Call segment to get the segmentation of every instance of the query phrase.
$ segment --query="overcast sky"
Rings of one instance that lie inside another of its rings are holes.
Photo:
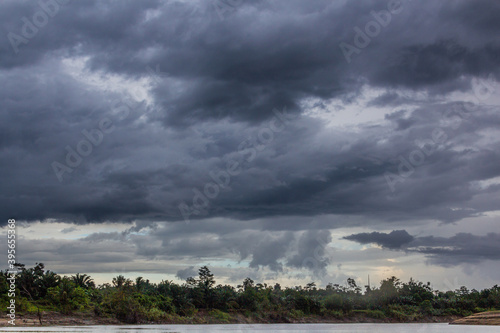
[[[171,278],[178,282],[196,274],[198,266],[209,265],[220,283],[239,284],[245,277],[291,285],[310,282],[343,284],[351,276],[364,286],[369,273],[373,285],[392,275],[432,282],[435,288],[454,289],[464,285],[481,289],[500,282],[500,93],[500,3],[492,1],[299,1],[291,0],[123,1],[0,1],[1,34],[0,43],[0,221],[4,235],[7,218],[18,220],[18,260],[29,265],[43,261],[48,268],[63,274],[89,273],[100,283],[118,274],[147,277],[154,281]],[[2,241],[2,258],[6,259],[6,237]]]

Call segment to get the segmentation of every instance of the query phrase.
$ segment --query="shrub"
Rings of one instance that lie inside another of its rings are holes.
[[[332,310],[327,310],[324,312],[324,316],[330,318],[341,319],[345,317],[344,313],[342,311]]]
[[[433,311],[432,303],[428,300],[426,300],[420,303],[420,310],[424,313],[430,315],[432,314],[432,309]]]
[[[216,309],[209,312],[209,315],[215,318],[220,321],[227,323],[229,323],[230,319],[231,318],[229,314],[219,310]]]
[[[454,308],[448,308],[444,310],[443,314],[448,315],[452,315],[457,316],[461,314],[460,311]]]
[[[304,312],[300,310],[293,309],[289,311],[289,316],[294,319],[300,319],[304,317],[305,316]]]
[[[185,303],[180,307],[178,313],[182,316],[190,317],[197,313],[197,310],[193,304],[189,303]]]
[[[474,311],[475,307],[476,307],[473,300],[467,299],[461,299],[457,301],[457,307],[468,312],[470,312]]]
[[[239,305],[236,301],[232,300],[228,302],[228,308],[231,309],[239,309]]]
[[[382,319],[386,318],[386,316],[383,311],[377,310],[366,310],[364,311],[363,311],[368,317],[376,319]]]
[[[126,323],[133,324],[137,323],[141,317],[145,315],[145,310],[139,303],[136,299],[127,294],[122,290],[118,290],[107,295],[101,305],[103,310],[110,314],[114,314],[117,319],[121,321]]]
[[[161,310],[167,313],[175,313],[175,307],[172,301],[172,298],[165,296],[160,296],[156,302],[157,307]]]
[[[169,315],[165,312],[155,307],[151,307],[145,314],[145,317],[150,321],[157,321],[164,320],[169,318]]]
[[[389,317],[396,319],[399,321],[407,321],[410,319],[409,316],[402,311],[394,309],[389,309],[387,312]]]
[[[327,297],[324,302],[324,307],[328,310],[341,310],[343,307],[343,300],[341,296],[339,295],[332,295],[328,297]]]
[[[21,312],[36,312],[37,310],[36,306],[35,306],[24,297],[19,297],[21,298],[16,298],[16,311]]]
[[[74,310],[82,310],[89,306],[90,301],[84,289],[80,287],[75,287],[74,283],[66,279],[62,279],[60,285],[56,286],[57,287],[48,288],[47,295],[54,305],[56,305],[58,310],[65,314],[69,314]]]

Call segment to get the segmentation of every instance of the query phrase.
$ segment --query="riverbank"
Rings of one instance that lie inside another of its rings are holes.
[[[467,317],[458,319],[449,324],[456,325],[500,325],[500,311],[491,311],[489,312],[485,312],[477,313]]]
[[[98,317],[90,313],[76,313],[69,315],[64,315],[60,313],[44,311],[42,315],[42,325],[36,313],[16,314],[15,326],[18,327],[29,326],[27,327],[42,326],[76,326],[99,325],[121,325],[121,322],[114,318]],[[0,327],[8,327],[13,326],[7,322],[11,319],[4,315],[0,319]]]
[[[355,312],[350,315],[343,318],[326,317],[314,315],[298,317],[294,317],[287,314],[281,314],[273,313],[261,315],[245,315],[241,313],[207,312],[200,311],[195,315],[188,317],[173,315],[161,320],[153,321],[138,321],[137,324],[261,324],[292,323],[296,324],[329,323],[446,323],[458,320],[458,316],[432,316],[416,318],[412,318],[412,320],[399,320],[395,318],[373,318],[369,314]],[[42,315],[42,325],[40,323],[38,317],[35,313],[18,314],[16,318],[16,326],[25,326],[32,327],[39,326],[77,326],[100,325],[123,325],[125,324],[112,317],[97,316],[89,312],[74,313],[70,315],[66,315],[56,312],[51,312],[45,311]],[[4,316],[0,320],[0,327],[6,327],[11,326],[8,322],[8,318]]]

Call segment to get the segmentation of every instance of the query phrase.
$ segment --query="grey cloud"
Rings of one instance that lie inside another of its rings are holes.
[[[325,254],[325,248],[331,240],[330,232],[323,230],[299,231],[295,232],[287,231],[246,230],[230,231],[226,228],[218,229],[212,225],[209,231],[200,230],[197,226],[191,230],[190,226],[183,224],[172,224],[162,225],[158,224],[154,229],[149,228],[140,233],[130,232],[135,226],[124,232],[104,232],[94,233],[73,242],[50,246],[42,246],[49,252],[53,251],[59,255],[66,255],[71,254],[82,259],[97,249],[103,249],[103,253],[114,253],[115,244],[120,244],[121,251],[126,248],[123,253],[117,252],[116,261],[129,261],[137,257],[152,260],[169,260],[174,258],[188,260],[218,258],[223,258],[248,262],[248,268],[257,269],[265,268],[273,272],[283,273],[289,267],[301,268],[317,273],[324,272],[329,260]],[[193,269],[189,267],[178,271],[176,276],[185,280],[187,274],[192,274]],[[98,257],[95,262],[106,262],[106,257]],[[235,223],[235,222],[227,222],[221,226]]]
[[[123,222],[135,224],[126,233],[90,234],[82,244],[133,241],[135,248],[129,252],[141,258],[196,257],[204,253],[225,258],[232,255],[249,262],[250,268],[285,273],[288,267],[304,268],[304,260],[315,256],[317,230],[391,222],[391,230],[430,219],[448,223],[498,210],[499,140],[500,119],[497,102],[474,99],[475,79],[487,79],[495,85],[499,77],[498,4],[488,1],[404,2],[404,9],[347,64],[338,43],[354,43],[355,27],[364,28],[373,18],[371,12],[387,9],[387,1],[348,2],[296,1],[244,1],[221,19],[206,2],[150,1],[132,2],[74,1],[64,6],[15,54],[7,37],[0,40],[0,102],[0,170],[3,177],[0,192],[0,225],[13,217],[21,221],[54,220],[82,224]],[[65,163],[67,145],[74,150],[85,137],[81,131],[94,129],[107,117],[115,127],[71,173],[65,173],[60,183],[51,166],[54,161]],[[21,34],[24,16],[29,19],[42,8],[35,2],[4,1],[0,5],[0,17],[4,37],[10,32]],[[201,211],[193,208],[196,197],[230,161],[239,161],[241,170]],[[395,237],[408,241],[411,236],[400,234],[367,234],[353,238],[374,241],[389,249],[407,246]],[[264,132],[268,133],[276,110],[286,108],[296,118],[285,122],[268,143],[260,145]],[[150,94],[141,104],[137,99],[128,115],[117,111],[115,101],[128,100],[138,87]],[[433,139],[436,128],[444,133],[442,142],[434,144],[432,152],[422,153],[421,144]],[[362,98],[369,96],[366,105],[386,114],[374,122],[362,109]],[[399,175],[414,155],[425,156],[407,178]],[[197,212],[190,215],[192,226],[185,226],[178,206],[184,202]],[[353,125],[336,124],[345,110],[359,113]],[[386,179],[388,172],[400,178],[391,186]],[[463,256],[453,251],[442,255],[451,258]],[[67,62],[83,65],[81,73]],[[157,225],[164,222],[172,225],[165,230]],[[319,259],[319,271],[329,263]],[[118,262],[126,259],[119,254],[113,254]],[[198,220],[207,221],[207,227],[196,224]],[[124,84],[128,92],[119,91]]]
[[[344,237],[344,239],[355,241],[361,244],[365,244],[374,243],[379,245],[385,248],[392,249],[398,249],[407,244],[412,242],[414,239],[413,235],[408,234],[406,230],[393,230],[392,232],[388,233],[375,232],[354,234],[349,236]]]
[[[374,76],[374,81],[382,85],[399,86],[403,86],[415,88],[425,87],[432,84],[457,81],[462,75],[476,75],[481,77],[485,77],[491,73],[491,69],[498,66],[496,56],[500,50],[499,46],[494,44],[485,45],[478,49],[469,49],[452,40],[439,40],[433,43],[424,45],[414,45],[401,49],[399,54],[391,65],[386,67],[382,67]],[[460,90],[466,88],[458,85],[453,85],[447,89]],[[404,72],[407,75],[400,75]]]
[[[397,105],[401,103],[400,99],[400,95],[394,92],[388,92],[390,93],[385,93],[377,97],[370,101],[368,105],[373,106],[386,106]]]
[[[271,270],[280,272],[283,271],[283,265],[278,260],[284,258],[288,249],[290,248],[291,243],[294,239],[292,232],[288,232],[279,237],[273,237],[267,236],[260,239],[253,250],[252,256],[252,260],[249,265],[249,267],[257,268],[261,266],[268,266]]]
[[[343,238],[362,244],[374,243],[390,250],[400,250],[412,253],[418,253],[425,254],[430,263],[446,267],[464,264],[478,263],[487,260],[499,260],[500,238],[500,234],[491,232],[485,235],[476,235],[469,233],[459,233],[451,237],[443,237],[427,236],[415,237],[411,235],[405,230],[395,230],[389,233],[374,232],[354,234]]]
[[[271,110],[277,106],[300,112],[298,102],[304,98],[317,97],[325,100],[337,96],[346,97],[359,89],[362,81],[356,77],[366,77],[371,84],[382,86],[401,86],[426,89],[439,84],[449,87],[449,82],[455,82],[463,75],[482,76],[498,66],[498,47],[495,30],[477,26],[466,1],[458,2],[454,9],[455,17],[440,15],[445,4],[436,4],[430,1],[417,3],[404,2],[404,11],[398,16],[394,14],[391,22],[356,59],[356,65],[348,68],[338,44],[343,41],[352,43],[356,26],[364,27],[367,22],[374,19],[369,12],[382,10],[388,6],[386,2],[378,1],[339,5],[324,1],[316,1],[311,4],[295,1],[269,3],[264,1],[246,1],[224,20],[212,20],[213,9],[195,10],[200,4],[188,2],[168,2],[146,1],[138,3],[111,4],[104,2],[74,2],[64,7],[27,45],[23,45],[19,58],[10,51],[7,39],[1,47],[9,57],[1,64],[6,68],[25,66],[42,61],[45,54],[65,53],[89,56],[88,67],[92,70],[101,70],[124,74],[133,77],[146,75],[145,67],[158,65],[164,74],[179,83],[169,84],[167,79],[154,89],[156,100],[165,114],[160,118],[167,125],[192,124],[195,120],[218,119],[225,117],[249,121],[259,121],[272,115]],[[2,12],[30,15],[39,8],[29,3],[15,4],[8,2]],[[459,24],[455,18],[462,15],[461,25],[468,25],[469,34],[455,40],[455,30],[443,26],[442,20],[447,20],[451,26]],[[482,1],[480,6],[474,10],[486,20],[492,20],[499,9]],[[20,15],[5,14],[4,21],[8,30],[20,30]],[[471,36],[482,35],[480,44]],[[422,26],[421,21],[425,18],[427,23]],[[150,15],[157,10],[158,16]],[[305,24],[294,24],[300,20]],[[383,66],[372,66],[378,62]]]
[[[217,198],[211,201],[205,215],[191,215],[192,219],[220,216],[245,219],[285,215],[346,214],[367,214],[382,219],[436,218],[445,221],[454,221],[495,208],[493,203],[477,200],[485,191],[496,192],[495,186],[484,189],[474,187],[472,182],[498,177],[499,156],[494,144],[485,143],[477,133],[489,129],[495,131],[500,120],[495,110],[479,108],[456,130],[443,123],[442,128],[449,139],[415,169],[415,174],[395,186],[399,194],[395,197],[383,176],[387,171],[398,175],[399,155],[408,160],[410,153],[419,147],[414,142],[431,139],[437,124],[446,120],[445,113],[456,104],[427,106],[407,114],[394,113],[387,117],[388,123],[374,128],[365,127],[363,133],[340,132],[335,135],[339,142],[332,141],[331,134],[316,120],[301,118],[283,131],[251,162],[246,164],[239,175],[231,177],[229,190],[221,190]],[[5,220],[11,216],[29,220],[56,218],[81,222],[148,220],[182,220],[177,204],[185,202],[191,205],[194,197],[193,187],[202,191],[205,184],[213,181],[209,173],[223,169],[228,160],[241,160],[247,156],[238,152],[238,146],[249,135],[256,137],[260,127],[247,129],[242,125],[232,125],[226,129],[217,125],[204,125],[199,128],[207,133],[216,130],[225,141],[210,134],[199,137],[198,146],[202,151],[192,150],[197,146],[188,139],[176,139],[177,133],[149,133],[150,139],[146,139],[147,127],[136,128],[117,122],[117,129],[103,140],[73,173],[66,175],[63,183],[59,183],[50,166],[53,160],[64,161],[65,145],[75,146],[81,136],[78,131],[92,128],[99,118],[82,125],[72,124],[79,129],[72,133],[59,124],[60,120],[46,117],[47,125],[62,130],[36,135],[35,146],[49,149],[44,153],[37,153],[28,146],[14,147],[4,151],[2,159],[9,166],[5,184],[12,189],[9,196],[2,201]],[[19,186],[27,173],[38,180],[25,188]],[[36,131],[44,122],[26,124],[23,131]],[[465,145],[476,148],[472,150],[454,150],[453,145]],[[150,144],[152,140],[158,142],[175,140],[175,145]],[[378,163],[359,157],[379,155]],[[25,156],[30,163],[21,162],[11,156]],[[318,138],[330,143],[326,146],[317,145]],[[460,205],[470,207],[465,210],[451,210]],[[166,158],[176,162],[161,165]],[[392,123],[396,124],[398,131],[391,132]],[[12,123],[6,115],[4,123]],[[348,141],[351,149],[343,148]]]
[[[191,266],[184,269],[178,270],[175,276],[182,280],[185,280],[190,277],[196,277],[198,274],[194,266]]]
[[[70,228],[65,228],[61,230],[61,233],[65,234],[80,230],[81,229],[79,229],[75,227],[68,227]]]
[[[315,275],[320,276],[325,274],[326,268],[330,262],[330,258],[325,255],[327,245],[332,241],[330,232],[327,230],[310,230],[303,233],[297,241],[297,249],[296,253],[288,258],[287,265],[299,268],[306,268],[312,271]]]
[[[466,263],[469,264],[474,264],[481,261],[490,260],[496,261],[500,259],[500,234],[491,232],[485,235],[474,235],[470,233],[460,233],[448,238],[430,236],[417,238],[407,250],[425,254],[431,263],[444,266],[452,266]]]

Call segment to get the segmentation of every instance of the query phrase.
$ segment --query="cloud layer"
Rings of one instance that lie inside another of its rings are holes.
[[[482,236],[474,235],[470,233],[459,233],[451,237],[437,237],[433,236],[415,237],[411,235],[405,230],[395,230],[389,233],[383,233],[379,232],[352,234],[343,238],[363,244],[376,244],[391,250],[401,250],[420,253],[426,255],[431,263],[444,266],[452,266],[465,263],[472,264],[486,260],[499,260],[500,241],[500,234],[496,233],[489,233]]]
[[[317,244],[335,242],[331,229],[362,226],[363,232],[351,232],[344,238],[363,244],[375,243],[387,250],[399,249],[424,255],[437,265],[499,259],[491,252],[498,237],[491,229],[442,237],[428,233],[412,236],[406,229],[436,221],[446,224],[492,215],[498,209],[500,166],[498,81],[500,77],[499,3],[488,1],[395,1],[332,2],[328,1],[150,1],[130,2],[45,0],[38,3],[26,1],[3,1],[0,5],[0,16],[4,38],[0,39],[1,108],[0,117],[0,226],[12,217],[24,222],[57,221],[80,225],[60,231],[67,236],[84,227],[87,243],[113,238],[120,242],[131,235],[89,232],[95,224],[129,223],[137,233],[161,222],[179,224],[179,238],[173,239],[160,228],[152,244],[136,236],[137,256],[210,254],[216,259],[232,253],[252,269],[285,274],[291,269],[311,270],[317,275],[326,274],[335,262],[324,258],[325,247]],[[186,233],[193,221],[209,221],[218,237],[194,240]],[[192,263],[175,271],[180,278],[192,274]],[[242,224],[265,220],[250,230],[238,233]],[[112,257],[117,262],[127,259],[118,253]],[[467,248],[458,245],[467,239]]]

